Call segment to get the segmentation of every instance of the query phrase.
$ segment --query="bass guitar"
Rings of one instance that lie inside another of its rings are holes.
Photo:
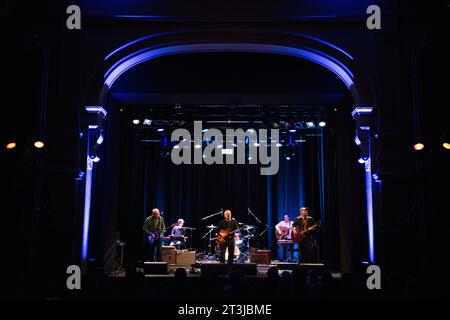
[[[294,244],[299,244],[301,240],[305,237],[307,233],[317,228],[318,227],[320,227],[320,220],[318,223],[304,230],[300,230],[293,228],[291,235],[292,240]]]

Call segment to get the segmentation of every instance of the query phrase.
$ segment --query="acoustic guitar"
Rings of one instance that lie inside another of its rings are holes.
[[[277,240],[281,240],[285,238],[285,237],[289,235],[289,228],[285,227],[281,227],[279,231],[277,230],[275,230],[275,235]]]

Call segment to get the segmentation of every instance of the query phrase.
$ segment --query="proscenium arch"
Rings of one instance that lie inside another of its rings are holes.
[[[106,56],[103,64],[92,76],[87,86],[83,100],[83,107],[96,105],[100,108],[108,105],[108,97],[114,82],[129,70],[146,62],[163,56],[179,54],[217,52],[239,52],[277,54],[293,56],[311,61],[331,71],[341,79],[349,90],[355,107],[354,114],[357,130],[363,129],[370,134],[373,129],[372,115],[375,110],[376,103],[372,87],[365,73],[361,71],[351,55],[339,48],[322,40],[305,35],[293,33],[258,30],[187,30],[189,31],[171,32],[152,35],[134,40],[118,48]],[[371,174],[370,139],[365,148],[370,151],[366,167],[367,212],[369,240],[369,250],[370,262],[375,263],[374,244],[373,215]],[[85,190],[85,207],[83,227],[83,260],[87,259],[87,250],[90,209],[90,201],[87,197],[91,190],[91,184],[86,181]],[[88,147],[87,164],[87,171],[93,169],[93,164]]]
[[[237,52],[260,53],[288,55],[311,61],[331,71],[341,79],[349,90],[355,106],[368,106],[375,107],[375,101],[372,87],[366,75],[359,67],[350,54],[332,44],[317,38],[302,34],[289,32],[265,30],[217,29],[207,30],[185,30],[151,34],[147,36],[132,40],[107,54],[102,64],[96,66],[97,70],[92,76],[84,94],[83,105],[106,105],[109,92],[116,80],[127,71],[146,62],[162,56],[187,53],[228,52]]]
[[[294,56],[308,60],[320,65],[331,71],[339,77],[350,91],[351,93],[355,87],[354,76],[350,70],[344,65],[330,57],[300,48],[296,48],[278,45],[264,44],[238,43],[211,43],[207,44],[196,44],[169,46],[161,48],[150,48],[147,50],[125,58],[120,61],[111,67],[105,74],[104,86],[100,95],[100,100],[104,99],[116,80],[127,71],[145,62],[164,56],[177,54],[194,53],[217,52],[240,52],[265,53]]]

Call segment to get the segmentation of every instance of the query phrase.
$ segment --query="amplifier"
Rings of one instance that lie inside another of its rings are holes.
[[[256,250],[252,252],[251,251],[250,260],[251,263],[262,264],[270,265],[271,263],[271,251],[269,250]]]
[[[192,265],[196,263],[196,251],[181,250],[177,250],[176,253],[176,264],[179,265]]]
[[[162,261],[167,263],[168,264],[176,264],[176,260],[177,256],[176,252],[176,248],[172,246],[162,246],[161,249],[161,259]]]

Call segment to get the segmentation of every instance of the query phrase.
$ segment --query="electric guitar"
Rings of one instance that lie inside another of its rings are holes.
[[[217,241],[219,244],[223,244],[225,243],[233,236],[235,232],[239,231],[239,229],[236,229],[232,231],[222,230],[217,234]]]
[[[148,240],[150,244],[152,244],[156,241],[160,239],[161,235],[161,231],[157,230],[151,230],[153,231],[148,231]]]
[[[291,235],[292,240],[294,244],[298,244],[306,235],[309,232],[317,228],[318,227],[320,227],[321,222],[319,221],[318,223],[304,230],[298,230],[295,228],[293,228]]]
[[[148,235],[148,240],[150,244],[152,244],[156,241],[160,239],[161,235],[161,231],[159,230],[150,230],[152,231],[147,231]],[[168,228],[173,228],[176,224],[175,222],[174,224],[173,224]]]

